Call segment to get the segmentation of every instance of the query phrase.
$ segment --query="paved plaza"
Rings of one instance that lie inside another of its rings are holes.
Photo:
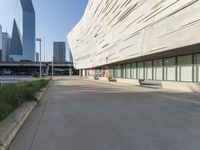
[[[78,78],[80,77],[55,77],[48,90],[40,104],[35,109],[22,128],[8,150],[198,150],[200,146],[200,94],[195,94],[185,93],[140,87],[126,84],[110,83],[99,81],[94,81]]]

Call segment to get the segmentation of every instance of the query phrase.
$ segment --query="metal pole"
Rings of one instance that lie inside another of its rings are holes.
[[[54,71],[53,72],[54,66],[53,67],[54,63],[53,65],[54,62],[54,57],[52,57],[52,77],[53,79],[53,75]]]
[[[69,74],[70,72],[70,78],[72,75],[71,62],[70,64],[70,70]]]
[[[41,54],[42,56],[41,51],[41,39],[40,41],[40,79],[42,76],[41,63]]]
[[[39,48],[40,46],[40,54],[39,52],[40,58],[40,79],[42,75],[42,71],[41,64],[42,66],[41,61],[41,57],[42,59],[41,54],[42,56],[41,52],[41,40],[42,42],[41,38],[36,38],[36,41],[40,42],[39,44],[40,44]]]
[[[44,62],[46,62],[46,50],[45,43],[46,45],[45,40],[45,36],[44,38]]]

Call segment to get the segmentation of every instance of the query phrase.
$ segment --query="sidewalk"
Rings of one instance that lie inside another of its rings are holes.
[[[140,150],[190,150],[199,149],[200,145],[200,122],[199,118],[200,110],[200,104],[196,103],[200,100],[200,95],[196,94],[178,93],[171,93],[166,91],[139,87],[132,87],[127,85],[109,84],[74,78],[56,77],[40,105],[36,108],[23,127],[11,145],[9,150],[131,150],[135,149]]]

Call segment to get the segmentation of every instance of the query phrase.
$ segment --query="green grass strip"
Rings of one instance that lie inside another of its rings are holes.
[[[33,78],[33,79],[28,80],[18,83],[9,85],[2,87],[0,87],[0,121],[1,121],[6,117],[13,111],[18,107],[25,102],[30,101],[35,101],[36,99],[34,95],[38,92],[43,88],[46,87],[51,79],[49,78],[40,78],[42,79],[37,78]]]

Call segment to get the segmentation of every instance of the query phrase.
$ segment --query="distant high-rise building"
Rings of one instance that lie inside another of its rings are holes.
[[[17,0],[16,10],[16,14],[13,25],[12,37],[11,42],[10,57],[15,61],[35,61],[35,11],[33,5],[32,0]]]
[[[39,62],[39,52],[36,52],[36,62]]]
[[[61,63],[66,62],[66,43],[64,42],[54,42],[53,45],[53,53],[54,61],[56,62],[60,62]]]
[[[5,32],[3,32],[2,35],[2,61],[7,62],[5,61],[9,61],[9,57],[10,47],[10,43],[11,39],[9,34]]]
[[[0,61],[2,61],[2,26],[0,24]]]

